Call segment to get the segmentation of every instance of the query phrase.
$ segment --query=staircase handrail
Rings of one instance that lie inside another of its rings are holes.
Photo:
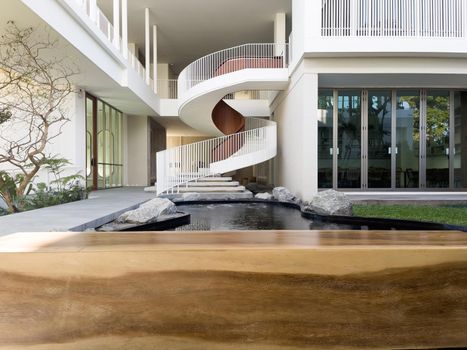
[[[218,72],[220,68],[227,63],[232,62],[232,71],[228,71],[228,73],[248,68],[288,68],[288,44],[264,43],[248,43],[215,52],[200,58],[189,65],[180,73],[178,80],[178,86],[179,96],[183,96],[188,90],[202,82],[227,73]],[[242,60],[257,60],[246,67],[241,64]]]
[[[251,118],[246,118],[246,124],[245,131],[197,142],[168,149],[157,153],[157,168],[158,176],[156,185],[157,189],[157,194],[178,192],[179,187],[208,176],[219,175],[215,170],[216,164],[228,160],[234,160],[239,157],[244,157],[264,150],[268,148],[275,152],[276,144],[276,123],[267,119]],[[222,143],[232,144],[238,147],[231,146],[233,150],[227,150],[224,155],[215,154],[211,153]]]

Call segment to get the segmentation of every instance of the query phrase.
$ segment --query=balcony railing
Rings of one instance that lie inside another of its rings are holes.
[[[115,38],[114,35],[114,28],[112,24],[98,6],[95,5],[95,1],[89,0],[74,0],[79,6],[83,10],[84,14],[88,17],[105,36],[110,43],[120,52],[123,48],[121,37]],[[132,51],[128,50],[127,55],[129,64],[138,74],[146,83],[146,70],[144,66],[135,55]],[[147,85],[155,92],[155,87],[153,79],[149,79]]]
[[[467,0],[322,0],[321,21],[321,35],[327,37],[412,37],[449,38],[462,38],[466,37]]]
[[[225,74],[234,72],[245,69],[284,68],[288,68],[288,44],[283,44],[260,43],[256,44],[247,44],[219,51],[201,58],[191,64],[180,73],[178,91],[181,96],[190,89],[202,82]]]
[[[230,93],[223,98],[223,99],[228,100],[268,100],[269,98],[269,91],[247,90],[245,91],[241,91],[234,93]]]
[[[177,99],[178,97],[178,91],[177,80],[175,79],[161,79],[157,81],[157,93],[160,98],[165,99]]]

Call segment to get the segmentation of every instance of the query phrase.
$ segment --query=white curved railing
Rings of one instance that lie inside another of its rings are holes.
[[[245,69],[284,68],[288,68],[288,44],[258,43],[253,44],[246,44],[219,51],[203,57],[192,63],[181,72],[178,79],[178,88],[179,96],[182,96],[191,88],[202,82],[216,77],[225,74]]]
[[[179,187],[202,178],[224,173],[260,163],[272,158],[276,155],[277,148],[276,129],[276,123],[268,120],[252,118],[246,118],[246,131],[170,149],[157,153],[157,194],[178,192]]]

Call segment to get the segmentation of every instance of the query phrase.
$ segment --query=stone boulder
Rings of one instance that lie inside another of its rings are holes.
[[[290,192],[287,188],[283,187],[277,187],[273,189],[273,195],[274,199],[275,199],[282,202],[294,202],[296,198],[295,195]]]
[[[310,202],[305,205],[304,210],[313,212],[320,215],[352,216],[352,204],[346,195],[340,192],[333,190],[326,190],[315,195]]]
[[[274,198],[272,194],[265,192],[263,193],[259,193],[255,195],[256,200],[257,199],[268,200],[272,200]]]
[[[168,215],[175,214],[177,211],[175,204],[168,199],[164,198],[156,198],[142,204],[139,208],[126,212],[120,215],[116,221],[118,223],[127,223],[142,224],[150,222],[156,219],[162,215]]]

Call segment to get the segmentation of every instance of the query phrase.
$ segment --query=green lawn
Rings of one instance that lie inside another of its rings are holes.
[[[434,206],[410,205],[354,205],[353,210],[354,216],[386,218],[411,220],[432,222],[456,225],[467,226],[467,205]]]

